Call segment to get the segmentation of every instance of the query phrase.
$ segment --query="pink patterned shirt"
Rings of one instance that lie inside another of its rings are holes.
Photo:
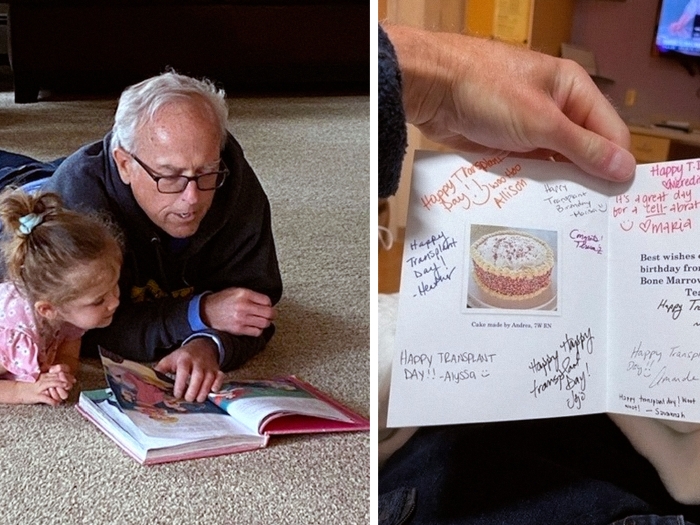
[[[4,282],[0,284],[0,365],[8,371],[1,375],[0,379],[31,382],[36,381],[41,373],[46,372],[53,363],[59,346],[62,342],[80,339],[85,331],[66,323],[54,330],[50,337],[45,340],[40,333],[39,327],[35,319],[33,306],[26,300],[12,283]]]

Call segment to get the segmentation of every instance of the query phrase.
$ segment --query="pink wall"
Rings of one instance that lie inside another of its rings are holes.
[[[651,122],[662,119],[683,120],[700,123],[700,73],[692,77],[684,67],[674,60],[651,56],[656,13],[659,0],[630,0],[620,1],[598,0],[577,0],[574,15],[571,43],[592,50],[595,55],[599,74],[614,80],[614,84],[600,84],[601,90],[609,95],[624,117],[630,120]],[[633,107],[624,107],[625,92],[629,89],[637,90],[636,103]]]

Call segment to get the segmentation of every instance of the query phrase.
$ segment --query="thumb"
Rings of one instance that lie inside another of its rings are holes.
[[[568,120],[559,130],[561,134],[557,143],[557,152],[562,154],[589,174],[603,179],[620,182],[628,180],[633,176],[636,166],[636,162],[632,154],[624,148],[599,134],[579,126]]]

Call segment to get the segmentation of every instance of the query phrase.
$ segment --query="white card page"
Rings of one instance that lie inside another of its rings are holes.
[[[403,261],[400,301],[388,418],[389,426],[434,425],[565,416],[609,411],[670,419],[700,421],[700,410],[694,393],[700,380],[700,346],[696,342],[700,327],[700,202],[696,187],[700,182],[700,160],[677,161],[639,166],[633,183],[613,184],[588,176],[572,164],[510,157],[500,152],[478,156],[416,152]]]

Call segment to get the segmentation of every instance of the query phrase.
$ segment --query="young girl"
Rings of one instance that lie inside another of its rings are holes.
[[[65,209],[59,196],[53,193],[41,192],[30,194],[18,189],[9,188],[0,194],[0,214],[4,240],[2,250],[6,282],[0,283],[0,403],[44,403],[54,406],[65,400],[75,381],[81,337],[86,330],[108,326],[119,303],[118,281],[122,259],[121,246],[110,225],[104,220]]]

